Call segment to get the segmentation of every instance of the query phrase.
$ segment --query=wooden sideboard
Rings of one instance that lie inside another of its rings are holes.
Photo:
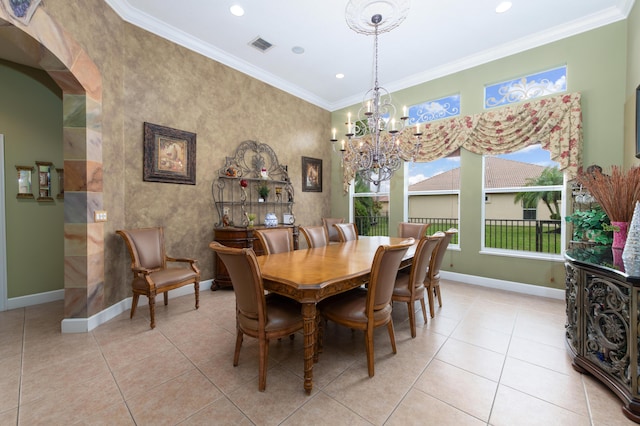
[[[258,256],[263,254],[264,251],[260,241],[254,233],[254,229],[264,229],[264,226],[257,226],[253,227],[226,227],[214,228],[214,232],[213,239],[223,245],[236,248],[252,248]],[[220,288],[233,286],[224,263],[214,254],[214,277],[211,290],[214,291]],[[299,245],[299,236],[298,227],[293,225],[281,225],[278,227],[293,227],[294,249],[298,249]]]
[[[589,373],[608,387],[622,400],[622,411],[631,420],[640,423],[640,347],[639,323],[640,319],[640,277],[630,276],[624,273],[624,265],[615,265],[610,248],[596,246],[592,248],[569,249],[565,255],[566,285],[566,342],[576,370],[582,373]]]

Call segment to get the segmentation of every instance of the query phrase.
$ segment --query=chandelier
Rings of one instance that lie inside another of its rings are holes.
[[[408,123],[407,107],[396,122],[396,109],[387,90],[379,85],[378,74],[378,37],[380,33],[388,32],[399,25],[407,16],[409,8],[408,0],[350,0],[346,8],[346,20],[349,27],[359,34],[374,35],[374,53],[373,86],[365,95],[357,116],[352,119],[349,111],[346,126],[345,140],[341,140],[340,147],[342,165],[357,174],[364,182],[370,182],[379,187],[381,182],[390,180],[394,172],[400,168],[405,161],[413,161],[421,146],[420,138],[422,134],[418,123],[413,134],[415,141],[411,149],[405,150],[400,137]],[[336,152],[336,129],[333,129],[331,140],[334,152]]]

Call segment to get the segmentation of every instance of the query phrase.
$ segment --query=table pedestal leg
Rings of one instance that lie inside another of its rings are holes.
[[[302,312],[304,324],[304,387],[307,394],[311,394],[312,386],[313,370],[315,346],[315,336],[316,307],[315,303],[304,303],[302,306]]]

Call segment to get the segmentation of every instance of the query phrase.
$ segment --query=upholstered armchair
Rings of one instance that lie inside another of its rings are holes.
[[[323,225],[326,229],[329,240],[329,242],[338,242],[340,241],[337,229],[333,225],[337,223],[343,223],[345,219],[341,218],[322,218]]]
[[[195,308],[199,309],[199,291],[200,271],[197,265],[197,260],[188,258],[176,258],[168,256],[165,251],[163,227],[153,227],[140,229],[120,230],[115,232],[124,239],[131,259],[131,269],[133,273],[132,287],[133,297],[130,318],[134,316],[140,295],[147,296],[149,301],[150,315],[150,327],[155,329],[155,296],[160,293],[164,294],[164,304],[168,305],[168,291],[190,284],[194,284],[195,298]],[[188,267],[168,267],[168,263],[182,264]]]
[[[413,237],[417,242],[426,235],[427,230],[431,224],[425,223],[418,223],[402,222],[398,222],[398,236],[402,238],[406,238]]]
[[[299,229],[300,233],[302,233],[306,240],[308,248],[313,248],[326,246],[329,242],[325,227],[320,225],[318,226],[309,226],[305,227],[301,226]]]
[[[427,318],[424,294],[425,290],[424,282],[432,255],[441,241],[443,237],[439,236],[428,237],[424,236],[418,241],[409,274],[400,272],[396,279],[395,286],[393,291],[392,300],[398,302],[405,302],[407,305],[412,339],[416,337],[415,301],[420,300],[424,321],[426,324]]]
[[[257,229],[254,231],[263,247],[265,254],[273,254],[290,251],[294,251],[294,241],[292,228],[288,227],[282,227],[276,228]]]
[[[444,232],[440,231],[433,234],[433,236],[440,236],[442,239],[432,256],[426,276],[424,284],[428,295],[430,315],[433,319],[435,313],[434,300],[435,295],[438,299],[439,307],[442,307],[442,301],[440,287],[440,270],[445,253],[452,238],[458,231],[455,229],[450,229]]]
[[[356,225],[353,223],[340,223],[332,225],[337,231],[339,238],[339,242],[344,242],[356,240],[358,239],[358,233]]]
[[[248,248],[233,248],[224,246],[214,240],[209,246],[224,263],[230,275],[236,299],[236,316],[237,334],[233,365],[237,366],[239,362],[240,351],[244,334],[259,340],[259,378],[258,387],[259,391],[264,391],[266,387],[266,382],[269,342],[272,339],[290,335],[303,328],[303,321],[300,304],[292,299],[272,293],[265,296],[264,288],[259,266],[254,251]]]
[[[385,245],[378,247],[373,261],[368,289],[361,287],[323,300],[318,306],[319,311],[324,319],[350,328],[364,331],[368,371],[369,378],[374,376],[374,329],[383,326],[387,326],[393,353],[397,352],[393,325],[391,300],[394,286],[399,266],[409,247],[416,241],[410,238],[397,245]],[[324,325],[320,320],[318,325],[323,329]],[[322,339],[323,333],[321,329],[319,335]],[[321,342],[317,346],[322,347]]]

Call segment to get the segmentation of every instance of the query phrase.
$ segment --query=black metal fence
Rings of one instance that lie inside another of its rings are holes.
[[[492,248],[535,252],[557,254],[561,254],[561,220],[530,220],[508,219],[485,219],[485,247]],[[355,221],[359,234],[372,236],[377,235],[389,235],[389,219],[387,214],[383,216],[356,216]],[[445,218],[420,218],[412,217],[407,220],[414,223],[430,223],[428,235],[438,231],[445,231],[451,228],[459,229],[459,219]],[[454,234],[451,244],[458,244],[458,234]]]
[[[359,235],[376,236],[389,236],[389,219],[387,214],[383,216],[355,216],[355,223],[357,227]]]
[[[527,251],[557,254],[561,253],[561,220],[545,220],[485,219],[485,247]]]
[[[430,235],[436,232],[441,231],[446,231],[451,228],[458,229],[458,219],[450,218],[409,218],[408,221],[414,223],[429,223],[430,225],[427,230],[427,234]],[[450,244],[458,244],[458,234],[453,234]]]

